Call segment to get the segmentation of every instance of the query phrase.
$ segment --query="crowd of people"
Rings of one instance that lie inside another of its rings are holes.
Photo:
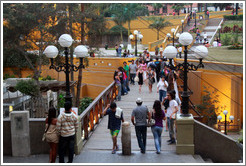
[[[157,58],[154,60],[150,58],[144,54],[145,56],[141,57],[137,60],[132,60],[128,67],[126,62],[123,63],[124,67],[119,67],[117,71],[115,71],[114,75],[114,79],[117,85],[118,89],[118,93],[117,100],[120,101],[122,95],[128,94],[129,88],[128,82],[125,80],[129,80],[132,85],[138,84],[139,88],[139,94],[143,93],[142,92],[142,86],[147,85],[149,90],[149,93],[153,93],[152,88],[155,83],[157,84],[157,94],[159,94],[159,100],[154,101],[153,107],[153,111],[149,111],[147,107],[142,105],[143,101],[139,97],[136,101],[137,107],[133,111],[131,117],[132,124],[135,126],[136,135],[141,153],[145,153],[146,149],[146,139],[147,127],[151,119],[155,119],[155,124],[151,125],[151,130],[153,134],[157,154],[160,154],[161,148],[161,136],[163,129],[163,120],[165,120],[166,126],[165,130],[169,131],[169,135],[170,139],[168,140],[169,144],[176,144],[175,135],[175,130],[174,126],[176,117],[176,113],[180,113],[181,102],[179,98],[177,84],[176,80],[179,76],[179,73],[171,69],[168,64],[166,58]],[[112,135],[113,145],[112,153],[116,153],[114,152],[117,151],[118,145],[115,144],[118,134]],[[113,123],[118,121],[116,125],[119,125],[119,121],[124,121],[123,112],[120,117],[122,117],[112,121],[112,118],[109,118],[109,124]],[[103,111],[106,112],[109,108],[111,111],[116,109],[115,102],[113,106],[109,106]],[[110,129],[110,133],[114,133],[110,127],[107,127]]]

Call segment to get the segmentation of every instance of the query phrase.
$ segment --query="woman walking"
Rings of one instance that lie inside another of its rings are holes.
[[[165,76],[163,75],[157,85],[157,93],[159,93],[159,98],[160,102],[162,102],[166,96],[167,91],[168,83],[165,79]]]
[[[118,74],[118,71],[115,71],[114,75],[114,79],[118,90],[117,100],[120,101],[121,99],[121,81]]]
[[[149,93],[152,93],[152,85],[154,84],[155,80],[154,81],[155,77],[155,74],[151,67],[148,67],[147,76],[149,89]]]
[[[159,154],[160,154],[161,148],[161,136],[163,128],[163,120],[165,120],[165,114],[163,110],[161,108],[161,102],[158,100],[157,99],[154,103],[153,107],[153,111],[155,112],[152,113],[153,117],[151,118],[155,119],[155,126],[154,124],[151,128],[154,138],[155,145],[156,149],[156,153]]]
[[[137,74],[139,79],[138,83],[139,87],[139,93],[141,93],[141,88],[143,84],[143,73],[142,66],[139,66],[139,71],[138,69]]]
[[[56,126],[57,121],[56,116],[56,109],[52,107],[52,108],[49,109],[48,113],[48,117],[46,119],[46,127],[45,131],[46,135],[45,136],[46,140],[49,144],[50,148],[49,162],[51,163],[55,163],[56,158],[57,154],[57,148],[59,140],[58,131],[57,133]]]

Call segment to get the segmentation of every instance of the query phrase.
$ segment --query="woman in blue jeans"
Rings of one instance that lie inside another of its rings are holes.
[[[163,128],[163,120],[165,120],[165,114],[163,110],[161,108],[161,102],[158,100],[157,99],[154,103],[153,107],[152,118],[155,119],[155,126],[154,124],[151,128],[154,138],[155,145],[156,149],[156,153],[159,154],[160,154],[161,148],[161,136]]]

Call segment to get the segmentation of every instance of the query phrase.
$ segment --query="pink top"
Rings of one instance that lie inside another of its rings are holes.
[[[145,62],[144,64],[140,64],[138,68],[142,67],[142,70],[145,71],[147,70],[147,64]]]

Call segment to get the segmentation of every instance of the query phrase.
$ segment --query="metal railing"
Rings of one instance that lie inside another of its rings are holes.
[[[83,146],[87,141],[92,134],[95,129],[95,128],[100,122],[103,117],[103,110],[106,106],[108,104],[112,102],[116,97],[118,92],[116,86],[115,82],[113,81],[104,91],[100,93],[88,107],[83,111],[81,115],[79,115],[79,129],[76,133],[76,138],[75,153],[78,154],[79,154],[82,149]]]

